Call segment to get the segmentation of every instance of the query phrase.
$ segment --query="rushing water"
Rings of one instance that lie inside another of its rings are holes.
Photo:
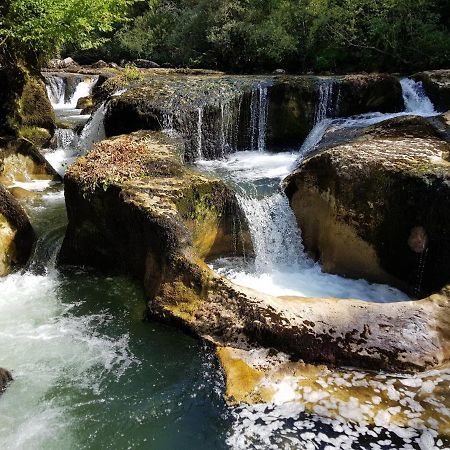
[[[308,395],[318,406],[317,415],[306,414],[301,403],[291,401],[289,386],[279,384],[280,393],[273,404],[231,407],[224,404],[222,375],[211,349],[174,328],[143,320],[145,304],[142,289],[133,282],[121,277],[109,277],[81,270],[61,274],[55,267],[55,258],[63,236],[66,223],[62,186],[52,182],[33,182],[22,185],[37,195],[24,203],[38,235],[38,243],[28,269],[0,280],[0,366],[11,369],[15,380],[0,399],[0,449],[7,449],[186,449],[358,449],[419,449],[448,448],[435,431],[422,426],[403,428],[389,426],[389,412],[376,418],[374,426],[368,426],[361,417],[368,407],[353,402],[341,407],[341,420],[322,418],[330,404],[317,388]],[[254,151],[238,153],[220,161],[200,162],[202,167],[223,177],[237,190],[241,204],[247,215],[257,252],[254,262],[231,260],[214,263],[238,282],[279,294],[352,296],[378,299],[385,298],[398,299],[402,294],[390,288],[324,274],[304,254],[299,233],[286,199],[277,189],[280,181],[298,156],[298,152],[272,154],[264,150],[265,142],[257,131]],[[82,147],[69,131],[58,130],[58,148],[46,152],[46,157],[63,174],[68,163],[102,136],[103,109],[99,108],[81,134]],[[416,420],[420,405],[413,402],[413,386],[430,393],[434,384],[447,383],[448,374],[443,371],[405,379],[403,387],[396,390],[385,375],[377,375],[374,390],[386,389],[394,399],[401,393],[411,399],[411,420]],[[340,391],[365,382],[364,374],[349,371],[344,377],[334,377]],[[445,419],[450,413],[437,395],[429,405]],[[267,110],[267,94],[258,90],[258,105],[258,118]],[[328,378],[319,380],[322,387],[333,382]],[[257,128],[265,127],[264,118],[257,120]],[[57,114],[67,117],[61,107]],[[347,419],[357,423],[349,426]]]
[[[344,129],[347,128],[362,128],[379,123],[387,119],[409,115],[415,115],[425,117],[431,117],[438,114],[435,109],[432,103],[425,93],[423,87],[422,82],[405,78],[400,80],[404,104],[405,108],[403,112],[395,113],[383,113],[375,112],[344,118],[335,118],[339,109],[339,96],[338,96],[336,105],[332,105],[332,92],[334,83],[329,80],[324,81],[320,87],[320,97],[315,116],[315,124],[303,144],[299,152],[301,157],[305,157],[315,149],[320,142],[327,130],[332,127]]]

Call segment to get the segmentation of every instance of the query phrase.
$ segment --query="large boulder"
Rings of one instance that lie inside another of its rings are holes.
[[[146,68],[148,69],[153,68],[157,68],[161,67],[157,63],[150,60],[144,59],[137,59],[133,61],[133,63],[134,65],[139,68]]]
[[[142,80],[128,81],[123,75],[107,80],[94,93],[95,102],[104,101],[114,92],[127,87],[126,93],[110,99],[105,118],[105,128],[107,137],[144,129],[157,130],[172,128],[181,134],[184,140],[186,160],[192,160],[198,157],[215,158],[236,150],[260,149],[266,145],[273,149],[299,148],[316,122],[319,103],[326,102],[331,116],[359,114],[372,111],[393,112],[401,111],[404,106],[398,78],[386,75],[364,75],[330,79],[306,76],[257,77],[253,76],[225,76],[218,74],[186,75],[170,72],[142,73]],[[327,98],[323,97],[323,84],[329,86]]]
[[[0,276],[6,275],[16,269],[25,265],[29,258],[33,247],[35,236],[32,227],[24,210],[10,193],[0,184]]]
[[[65,178],[65,192],[69,223],[59,258],[60,265],[85,265],[111,271],[120,271],[137,277],[144,284],[150,317],[176,325],[213,343],[243,349],[255,345],[270,347],[307,361],[396,370],[416,370],[440,364],[449,358],[447,329],[450,309],[447,292],[420,301],[380,304],[351,300],[300,298],[278,298],[238,286],[212,271],[205,263],[206,258],[247,254],[251,251],[246,223],[233,192],[221,181],[199,173],[181,163],[182,144],[158,133],[139,132],[101,142],[69,168]]]
[[[450,144],[443,140],[433,124],[422,118],[399,117],[361,131],[349,142],[332,146],[304,160],[285,182],[285,188],[301,229],[305,247],[315,259],[320,260],[325,270],[346,276],[393,284],[418,297],[438,291],[450,281],[450,225],[448,219],[450,208],[450,165],[449,160]]]
[[[35,145],[44,145],[49,141],[55,128],[55,119],[54,112],[48,98],[42,75],[23,61],[8,62],[2,65],[0,60],[0,86],[2,86],[0,93],[0,137],[14,137],[23,136],[35,141]]]
[[[432,101],[438,111],[443,112],[450,109],[450,69],[446,70],[437,70],[421,72],[414,75],[413,78],[419,81],[422,81],[425,91]]]

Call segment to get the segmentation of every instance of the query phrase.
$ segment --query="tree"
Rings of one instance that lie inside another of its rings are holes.
[[[5,1],[0,12],[0,46],[4,54],[7,48],[9,53],[32,52],[39,56],[51,56],[61,49],[64,44],[75,44],[81,48],[88,48],[97,46],[103,43],[108,32],[112,31],[116,25],[124,21],[129,7],[135,0],[1,0]]]

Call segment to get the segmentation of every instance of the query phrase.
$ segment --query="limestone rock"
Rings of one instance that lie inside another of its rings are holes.
[[[436,128],[425,119],[404,117],[389,120],[358,133],[351,141],[326,148],[302,162],[300,166],[285,182],[286,190],[301,229],[305,247],[315,259],[320,260],[325,270],[346,276],[393,284],[419,297],[438,291],[450,281],[450,226],[447,219],[450,209],[450,165],[449,160],[450,144],[441,138]]]
[[[25,212],[14,197],[0,184],[0,276],[6,275],[12,271],[23,266],[28,261],[33,247],[35,236],[28,218]]]
[[[418,370],[441,364],[449,359],[450,349],[448,333],[450,310],[448,290],[421,301],[383,304],[351,300],[275,297],[238,286],[212,271],[205,263],[206,258],[251,252],[246,225],[233,193],[220,181],[198,173],[182,164],[180,144],[161,134],[140,132],[101,142],[69,168],[64,181],[69,223],[58,263],[65,265],[80,264],[130,274],[142,280],[148,302],[149,313],[153,318],[176,325],[215,344],[247,349],[254,345],[270,347],[306,361],[348,365],[390,370]]]

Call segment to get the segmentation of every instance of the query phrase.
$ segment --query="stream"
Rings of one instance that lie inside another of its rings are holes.
[[[375,390],[391,389],[392,396],[410,396],[411,421],[403,427],[389,425],[389,416],[378,417],[374,426],[367,424],[365,406],[356,402],[341,409],[339,419],[327,417],[323,409],[311,415],[287,393],[273,404],[229,406],[223,401],[224,379],[212,348],[174,328],[144,320],[145,304],[142,287],[127,278],[101,275],[93,271],[77,270],[63,274],[54,266],[67,221],[62,185],[58,183],[30,181],[19,183],[36,194],[23,202],[39,237],[33,257],[24,271],[0,279],[0,366],[12,369],[14,380],[0,399],[0,449],[205,449],[357,449],[418,449],[449,448],[450,443],[440,438],[429,422],[417,423],[422,403],[413,401],[416,390],[424,389],[431,399],[429,407],[437,410],[443,420],[450,421],[450,403],[441,386],[448,386],[450,370],[444,369],[408,377],[379,374],[371,378]],[[251,118],[256,130],[251,149],[212,161],[201,160],[201,138],[202,114],[199,110],[199,169],[221,176],[237,191],[239,203],[248,219],[256,258],[230,258],[210,261],[213,268],[241,285],[258,288],[274,295],[328,296],[376,301],[382,299],[397,301],[407,299],[405,294],[391,287],[327,274],[305,254],[293,214],[279,185],[297,159],[312,151],[330,126],[355,127],[368,125],[397,115],[376,113],[352,118],[332,118],[328,85],[322,89],[314,127],[302,148],[292,152],[272,153],[264,146],[267,115],[267,87],[261,85]],[[61,175],[70,163],[104,135],[102,120],[106,107],[103,103],[88,122],[79,137],[70,130],[57,130],[58,148],[46,150],[45,157]],[[89,120],[75,108],[79,98],[87,95],[95,82],[80,82],[71,98],[65,98],[63,88],[56,79],[48,91],[58,117],[78,124]],[[434,108],[415,82],[402,80],[405,103],[405,114],[435,115]],[[366,374],[349,369],[340,388],[349,389],[365,379]],[[320,392],[312,392],[320,403]]]

